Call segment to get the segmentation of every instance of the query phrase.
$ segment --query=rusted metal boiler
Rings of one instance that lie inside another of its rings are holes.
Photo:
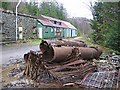
[[[100,48],[90,47],[74,47],[64,46],[58,47],[54,47],[50,45],[45,41],[44,41],[40,44],[40,48],[43,53],[43,59],[50,62],[63,62],[71,59],[72,58],[79,57],[81,59],[89,60],[94,58],[97,59],[98,59],[101,54],[102,53]]]

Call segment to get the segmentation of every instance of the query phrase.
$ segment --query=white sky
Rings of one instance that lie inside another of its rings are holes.
[[[67,11],[69,16],[72,17],[85,17],[89,19],[92,19],[93,17],[91,12],[89,8],[90,2],[90,1],[94,2],[92,1],[98,1],[96,0],[56,0],[59,2],[63,3],[63,4]]]

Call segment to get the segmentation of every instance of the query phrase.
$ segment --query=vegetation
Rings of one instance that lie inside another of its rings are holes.
[[[48,16],[49,16],[63,20],[65,20],[67,16],[67,13],[65,9],[62,4],[59,3],[54,0],[54,2],[41,2],[43,3],[33,2],[28,3],[26,2],[21,2],[19,7],[18,8],[18,12],[32,15],[36,16],[40,16],[42,14]],[[1,5],[2,3],[2,8],[6,10],[11,10],[15,12],[15,8],[17,4],[17,2],[0,2]]]
[[[77,17],[73,18],[69,18],[68,21],[72,23],[78,30],[78,36],[82,36],[79,34],[82,34],[86,36],[89,36],[91,34],[92,30],[90,24],[89,25],[90,20],[86,18],[80,17]]]
[[[10,4],[9,6],[10,3],[8,2],[2,2],[0,6],[1,8],[2,6],[5,10],[9,8]]]
[[[93,20],[91,20],[91,25],[94,30],[94,32],[92,34],[92,39],[93,39],[95,43],[100,44],[107,47],[117,51],[120,52],[120,33],[119,26],[120,20],[119,22],[120,7],[119,5],[120,3],[116,2],[96,2],[94,6],[92,8]]]
[[[32,45],[39,45],[41,43],[42,39],[29,39],[27,42]]]
[[[40,8],[40,13],[44,15],[49,16],[63,20],[65,20],[65,19],[67,15],[66,11],[63,6],[62,4],[58,4],[57,2],[48,2],[50,3],[46,2],[42,2],[44,3],[41,3]]]

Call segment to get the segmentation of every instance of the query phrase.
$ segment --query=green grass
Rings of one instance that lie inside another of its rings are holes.
[[[112,54],[113,53],[120,54],[120,52],[114,50],[106,47],[101,47],[104,49],[104,53],[107,53]]]
[[[101,45],[95,44],[91,42],[93,41],[89,38],[81,34],[79,37],[81,38],[79,39],[83,41],[89,46],[97,46],[101,48],[102,48],[103,52],[103,53],[108,54],[109,53],[113,53],[120,54],[120,52],[118,52],[116,51]]]
[[[100,46],[97,44],[92,43],[92,40],[89,38],[83,35],[79,36],[80,40],[84,41],[88,46]]]
[[[29,39],[27,43],[28,43],[32,45],[39,45],[40,44],[42,39]]]
[[[15,43],[4,44],[7,46],[14,46],[25,43],[32,45],[39,45],[40,44],[42,39],[31,39],[27,40],[19,40]]]

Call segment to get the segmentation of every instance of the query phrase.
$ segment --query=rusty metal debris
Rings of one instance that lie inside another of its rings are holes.
[[[78,85],[84,87],[104,88],[118,88],[118,83],[120,76],[120,69],[118,69],[119,73],[117,73],[116,68],[116,67],[108,61],[107,62],[102,62],[102,64],[100,60],[97,60],[100,56],[102,54],[102,50],[98,47],[82,47],[73,45],[75,46],[73,47],[69,46],[70,44],[69,42],[69,44],[65,46],[61,44],[61,45],[56,46],[49,43],[45,41],[42,41],[42,42],[39,47],[40,47],[40,52],[37,52],[31,51],[23,56],[26,63],[26,68],[24,74],[27,77],[39,83],[42,82],[51,82],[56,81],[54,82],[61,83],[63,87],[67,86],[71,86]],[[95,59],[96,60],[98,64],[93,64],[94,61],[93,59]],[[92,59],[93,61],[91,61]]]
[[[40,48],[41,52],[37,52],[31,51],[28,53],[24,55],[24,59],[26,63],[26,68],[24,74],[26,76],[37,82],[43,82],[56,81],[62,83],[66,83],[73,82],[79,78],[80,79],[84,78],[85,75],[92,72],[96,71],[96,65],[92,65],[91,62],[87,61],[88,59],[97,58],[101,55],[101,54],[98,48],[94,47],[81,47],[61,46],[53,46],[48,43],[49,42],[43,41],[42,42],[40,45]],[[86,60],[81,60],[84,59]]]
[[[82,87],[88,87],[103,88],[118,88],[118,79],[117,81],[118,76],[116,72],[114,71],[106,71],[102,72],[97,72],[88,74],[83,80],[79,82],[80,81],[76,81],[76,84],[80,85]]]
[[[43,81],[47,82],[51,81],[52,79],[52,81],[57,79],[45,68],[45,65],[43,65],[39,57],[40,56],[37,56],[35,52],[31,51],[27,54],[26,53],[24,57],[26,61],[26,68],[24,74],[24,75],[32,79],[32,80],[36,80],[34,81],[38,82],[42,81],[45,82]]]
[[[73,82],[79,78],[80,79],[81,77],[81,79],[87,74],[91,72],[94,72],[96,70],[96,66],[93,65],[89,62],[82,60],[74,60],[74,61],[72,60],[68,62],[59,64],[58,62],[56,65],[56,63],[51,64],[43,62],[42,63],[40,59],[39,61],[40,57],[39,59],[36,53],[36,56],[35,53],[31,51],[31,52],[28,53],[28,56],[26,68],[24,74],[26,76],[37,82],[47,82],[56,81],[60,83],[64,83]]]
[[[71,62],[67,64],[63,65],[60,66],[54,69],[49,70],[52,72],[54,72],[54,75],[60,78],[60,81],[61,79],[63,83],[75,82],[77,79],[81,79],[87,74],[91,72],[97,71],[96,70],[96,66],[95,66],[88,62],[83,62],[82,60],[78,60],[78,64],[77,61],[71,63]]]
[[[120,60],[119,55],[107,55],[101,58],[98,57],[101,55],[102,51],[99,47],[85,47],[71,46],[67,45],[67,46],[56,45],[52,45],[45,41],[44,40],[44,44],[43,41],[40,45],[40,51],[31,51],[26,54],[24,54],[24,61],[22,62],[22,71],[24,68],[24,75],[23,72],[19,75],[19,69],[21,68],[11,70],[9,73],[15,77],[20,76],[19,80],[9,83],[11,84],[6,85],[6,88],[17,87],[38,87],[42,88],[42,87],[46,88],[57,87],[70,87],[87,88],[118,88],[118,82],[120,82],[120,66],[118,65]],[[14,75],[14,71],[16,74],[18,75]],[[11,63],[12,65],[12,61],[11,59]],[[25,60],[25,63],[23,63],[24,62]],[[23,73],[23,77],[22,75]]]
[[[40,48],[43,53],[43,59],[45,59],[47,61],[60,62],[69,60],[71,58],[79,57],[79,58],[87,60],[94,59],[92,58],[98,59],[99,57],[102,53],[101,49],[97,47],[70,47],[66,46],[68,47],[64,46],[58,47],[54,47],[50,45],[45,41],[42,41],[41,45],[40,43]]]

